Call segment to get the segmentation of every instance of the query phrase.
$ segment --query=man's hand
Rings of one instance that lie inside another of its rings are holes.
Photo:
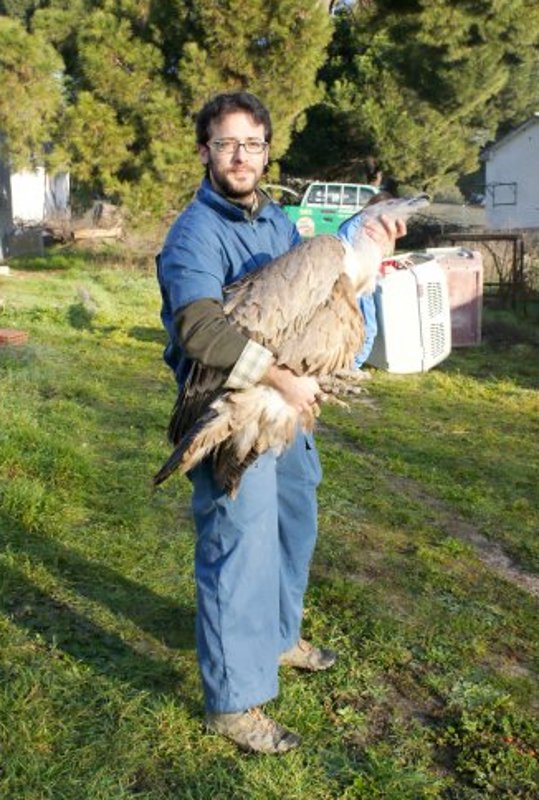
[[[396,240],[406,234],[407,230],[405,221],[401,219],[392,219],[387,216],[383,215],[378,219],[370,219],[365,222],[364,227],[364,232],[379,245],[381,251],[385,254],[389,255],[394,251]]]
[[[272,364],[266,373],[261,382],[278,390],[288,404],[295,408],[298,413],[307,412],[312,413],[317,411],[317,398],[322,394],[318,383],[315,378],[308,376],[298,376],[289,369]]]

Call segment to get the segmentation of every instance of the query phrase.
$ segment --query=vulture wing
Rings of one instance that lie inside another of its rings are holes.
[[[306,328],[313,315],[317,314],[330,297],[333,286],[338,279],[345,247],[335,236],[321,236],[306,242],[260,269],[249,273],[243,279],[225,288],[225,313],[232,323],[247,335],[275,353],[280,364],[287,364],[301,375],[305,370],[299,366],[298,352],[306,352]],[[222,371],[197,364],[193,364],[185,385],[178,396],[169,428],[169,438],[175,445],[195,423],[222,390],[226,377]],[[280,348],[287,343],[285,358],[279,356]],[[298,350],[300,340],[303,346]]]
[[[362,322],[350,281],[342,274],[345,246],[334,236],[321,236],[304,243],[225,289],[225,314],[239,329],[274,353],[279,364],[288,366],[299,374],[317,374],[323,366],[323,372],[331,371],[333,363],[348,367],[361,340]],[[286,445],[293,437],[298,420],[296,413],[281,400],[275,399],[275,391],[263,386],[240,392],[223,390],[226,375],[221,371],[194,364],[176,402],[169,426],[169,439],[176,449],[154,478],[156,486],[163,481],[179,466],[186,472],[209,452],[213,452],[215,472],[221,484],[232,490],[231,481],[236,486],[244,469],[265,449]],[[231,434],[239,428],[245,432],[240,446],[238,439],[228,441]],[[312,322],[318,333],[311,341]],[[274,429],[277,420],[282,427],[277,434]],[[343,297],[347,301],[339,312]],[[265,426],[267,434],[259,435]],[[305,420],[307,426],[315,420]],[[343,346],[343,337],[349,346]]]
[[[339,238],[331,236],[318,236],[302,244],[225,290],[225,314],[239,329],[274,353],[279,364],[286,365],[298,374],[322,376],[350,366],[354,354],[360,348],[363,331],[363,319],[357,308],[355,289],[345,271],[345,263],[351,254]],[[299,417],[296,411],[284,401],[280,393],[267,386],[257,385],[242,391],[224,390],[225,374],[219,371],[194,365],[174,409],[169,431],[175,450],[153,480],[157,486],[178,467],[185,473],[212,453],[215,476],[222,487],[233,496],[245,468],[261,453],[271,447],[279,452],[291,442],[299,423],[305,428],[313,427],[314,415]],[[374,205],[362,212],[353,243],[353,256],[362,281],[368,284],[378,265],[381,254],[376,244],[363,229],[363,221],[384,215],[405,218],[429,203],[426,195],[407,200],[391,200]]]
[[[326,303],[342,269],[345,247],[337,237],[323,235],[304,242],[260,269],[250,273],[238,283],[232,285],[225,290],[225,312],[234,324],[251,338],[276,353],[283,341],[303,331],[319,307]]]
[[[355,353],[362,348],[364,337],[364,319],[358,308],[356,295],[350,280],[346,274],[341,274],[336,281],[327,300],[317,308],[308,323],[300,330],[283,341],[276,354],[278,364],[287,366],[299,375],[305,374],[317,376],[328,375],[340,370],[349,369]]]
[[[307,351],[307,326],[313,316],[318,314],[331,295],[332,288],[338,280],[344,254],[344,246],[335,236],[321,236],[302,244],[258,270],[249,273],[240,280],[225,289],[225,313],[232,323],[248,336],[269,349],[276,355],[279,364],[288,366],[300,375],[306,371],[302,364],[301,354]],[[222,371],[194,363],[176,402],[169,426],[169,440],[176,445],[191,430],[214,400],[222,393],[226,375]],[[280,349],[286,345],[286,356],[280,356]],[[337,338],[333,329],[333,340]]]

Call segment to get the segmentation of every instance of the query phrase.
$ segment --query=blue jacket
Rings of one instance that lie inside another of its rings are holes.
[[[355,355],[353,367],[359,369],[368,358],[372,350],[378,329],[375,300],[374,299],[374,294],[365,294],[358,298],[358,306],[363,315],[365,324],[365,338],[362,350]],[[344,221],[339,228],[337,235],[342,239],[352,244],[357,227],[362,223],[361,212]]]
[[[164,353],[165,362],[175,371],[178,382],[182,383],[188,368],[188,363],[177,342],[174,320],[174,312],[195,300],[206,298],[221,300],[223,287],[239,279],[246,273],[281,255],[301,241],[297,230],[277,204],[270,202],[262,208],[254,220],[242,209],[214,191],[209,181],[204,179],[193,201],[174,222],[167,236],[161,253],[157,258],[157,274],[162,296],[161,318],[170,338]]]

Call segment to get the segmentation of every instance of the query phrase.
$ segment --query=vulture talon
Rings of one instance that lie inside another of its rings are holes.
[[[369,372],[359,369],[342,369],[344,370],[339,370],[332,374],[336,377],[341,378],[345,380],[350,383],[362,383],[367,380],[371,380],[373,375]]]
[[[352,410],[349,403],[334,395],[327,395],[326,402],[331,405],[335,405],[348,411]]]

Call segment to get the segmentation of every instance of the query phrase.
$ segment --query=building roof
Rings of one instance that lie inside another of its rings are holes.
[[[493,152],[503,147],[511,140],[528,128],[539,124],[539,111],[535,111],[534,114],[521,124],[494,143],[485,149],[481,156],[481,160],[489,160]]]

